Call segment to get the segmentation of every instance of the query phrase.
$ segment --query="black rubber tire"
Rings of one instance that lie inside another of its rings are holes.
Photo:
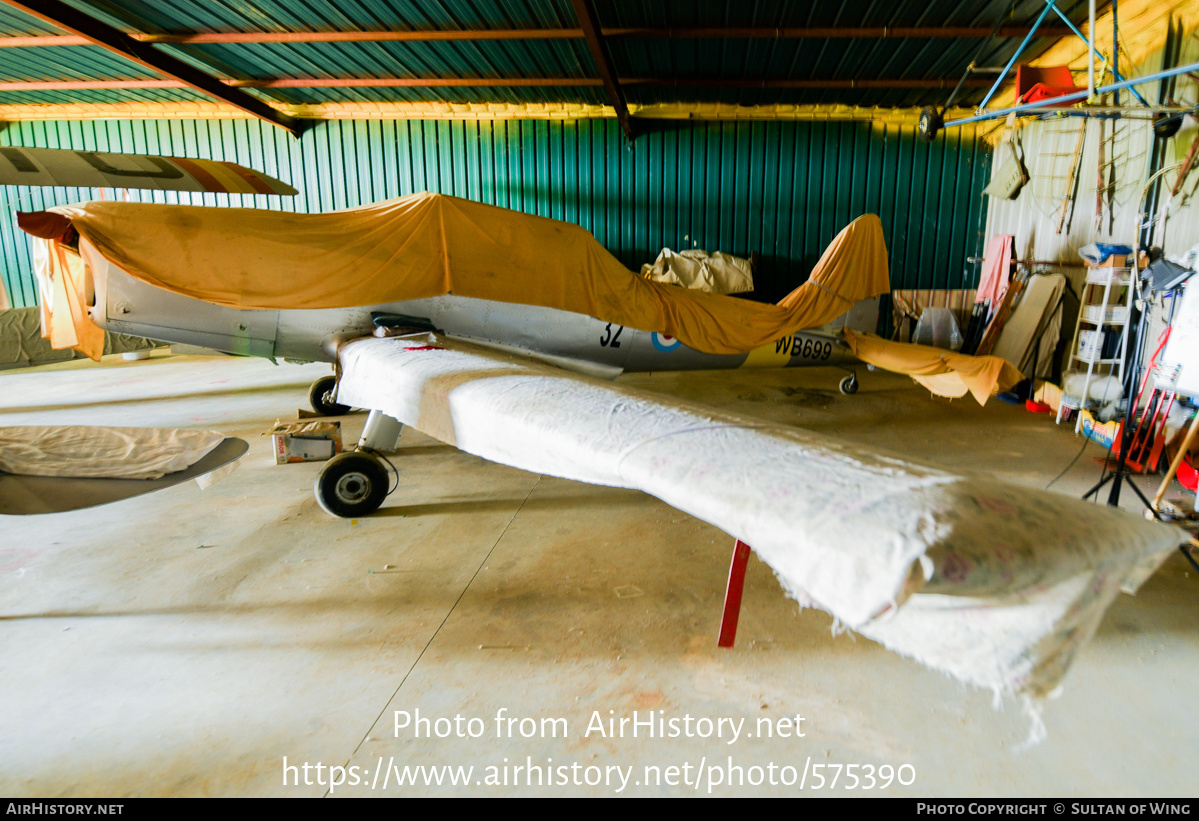
[[[346,452],[337,455],[323,466],[314,484],[314,493],[321,508],[331,515],[342,518],[351,518],[369,515],[379,508],[387,496],[391,477],[384,465],[378,458],[359,452]]]
[[[1176,114],[1172,116],[1167,114],[1163,114],[1153,121],[1153,129],[1155,136],[1161,139],[1167,139],[1174,136],[1180,129],[1183,119],[1181,114]]]
[[[336,383],[336,376],[328,375],[317,380],[310,386],[309,397],[310,405],[315,412],[324,416],[338,416],[350,413],[353,408],[335,402],[332,398]]]
[[[850,374],[842,379],[839,384],[839,390],[844,395],[851,395],[856,393],[858,389],[858,382],[855,374]]]
[[[943,126],[943,119],[935,106],[926,106],[921,109],[917,124],[917,135],[923,142],[932,142]]]

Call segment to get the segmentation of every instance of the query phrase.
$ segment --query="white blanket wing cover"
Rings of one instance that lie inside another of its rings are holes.
[[[798,429],[767,425],[654,394],[594,380],[430,335],[422,338],[359,340],[342,348],[338,402],[378,410],[467,452],[530,471],[603,485],[640,489],[745,541],[772,567],[791,596],[829,611],[843,623],[901,653],[970,683],[1004,692],[1044,695],[1057,686],[1075,652],[1091,635],[1118,589],[1182,541],[1180,532],[1118,510],[979,477],[965,477],[872,453]]]
[[[88,478],[155,479],[170,473],[185,470],[223,442],[226,437],[219,432],[160,428],[69,426],[55,427],[27,426],[0,428],[0,471],[22,475]]]

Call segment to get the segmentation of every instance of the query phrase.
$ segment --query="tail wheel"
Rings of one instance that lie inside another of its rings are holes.
[[[925,142],[933,141],[943,125],[943,119],[935,106],[926,106],[921,109],[916,129],[918,137]]]
[[[855,374],[850,374],[842,379],[839,384],[840,392],[844,395],[851,395],[856,393],[858,389],[858,382]]]
[[[309,399],[312,409],[319,414],[326,416],[336,416],[348,414],[353,408],[337,403],[334,398],[337,384],[336,377],[329,375],[316,380],[310,387]]]
[[[344,452],[325,463],[315,481],[314,492],[319,505],[328,513],[336,517],[349,518],[368,515],[378,509],[388,494],[390,479],[387,469],[378,458],[359,452]]]
[[[1158,138],[1167,139],[1175,135],[1180,130],[1183,118],[1181,113],[1171,116],[1166,114],[1162,114],[1153,122],[1153,131]]]

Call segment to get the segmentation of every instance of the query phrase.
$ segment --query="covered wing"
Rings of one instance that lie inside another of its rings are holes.
[[[1056,687],[1078,647],[1092,634],[1111,599],[1147,563],[1158,561],[1181,541],[1180,531],[1120,511],[984,478],[960,476],[862,450],[799,429],[768,425],[430,335],[417,338],[358,340],[341,348],[338,402],[378,410],[465,451],[526,470],[598,484],[640,489],[745,541],[774,569],[785,589],[802,603],[815,603],[851,627],[901,653],[971,683],[1000,691],[1044,695]]]
[[[3,146],[0,150],[0,185],[143,189],[217,193],[295,195],[299,192],[288,184],[260,172],[232,162],[185,158],[58,149]]]
[[[305,309],[359,307],[452,294],[495,301],[555,308],[644,331],[669,334],[698,351],[716,354],[742,353],[835,318],[861,300],[889,291],[886,250],[878,217],[866,214],[847,226],[830,245],[809,280],[777,306],[653,283],[627,269],[584,229],[576,225],[444,195],[423,193],[362,207],[320,214],[139,203],[95,202],[53,208],[109,262],[150,284],[217,304],[246,309]]]

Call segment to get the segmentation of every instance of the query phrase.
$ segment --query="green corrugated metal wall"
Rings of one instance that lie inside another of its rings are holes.
[[[296,198],[128,192],[128,199],[310,211],[348,207],[423,190],[442,192],[580,224],[632,269],[654,258],[663,246],[762,254],[757,297],[774,301],[803,281],[828,242],[853,218],[872,211],[881,217],[890,254],[893,288],[957,288],[975,285],[978,267],[965,261],[981,249],[984,206],[981,191],[989,174],[990,152],[971,129],[952,130],[930,146],[916,140],[911,127],[851,122],[739,121],[654,124],[655,130],[627,144],[614,120],[522,120],[333,121],[316,124],[298,140],[259,121],[58,121],[9,123],[0,132],[0,144],[189,156],[241,162],[292,183],[301,193]],[[124,197],[118,190],[6,188],[0,233],[6,286],[14,306],[36,304],[27,237],[15,227],[13,212],[88,199]]]

